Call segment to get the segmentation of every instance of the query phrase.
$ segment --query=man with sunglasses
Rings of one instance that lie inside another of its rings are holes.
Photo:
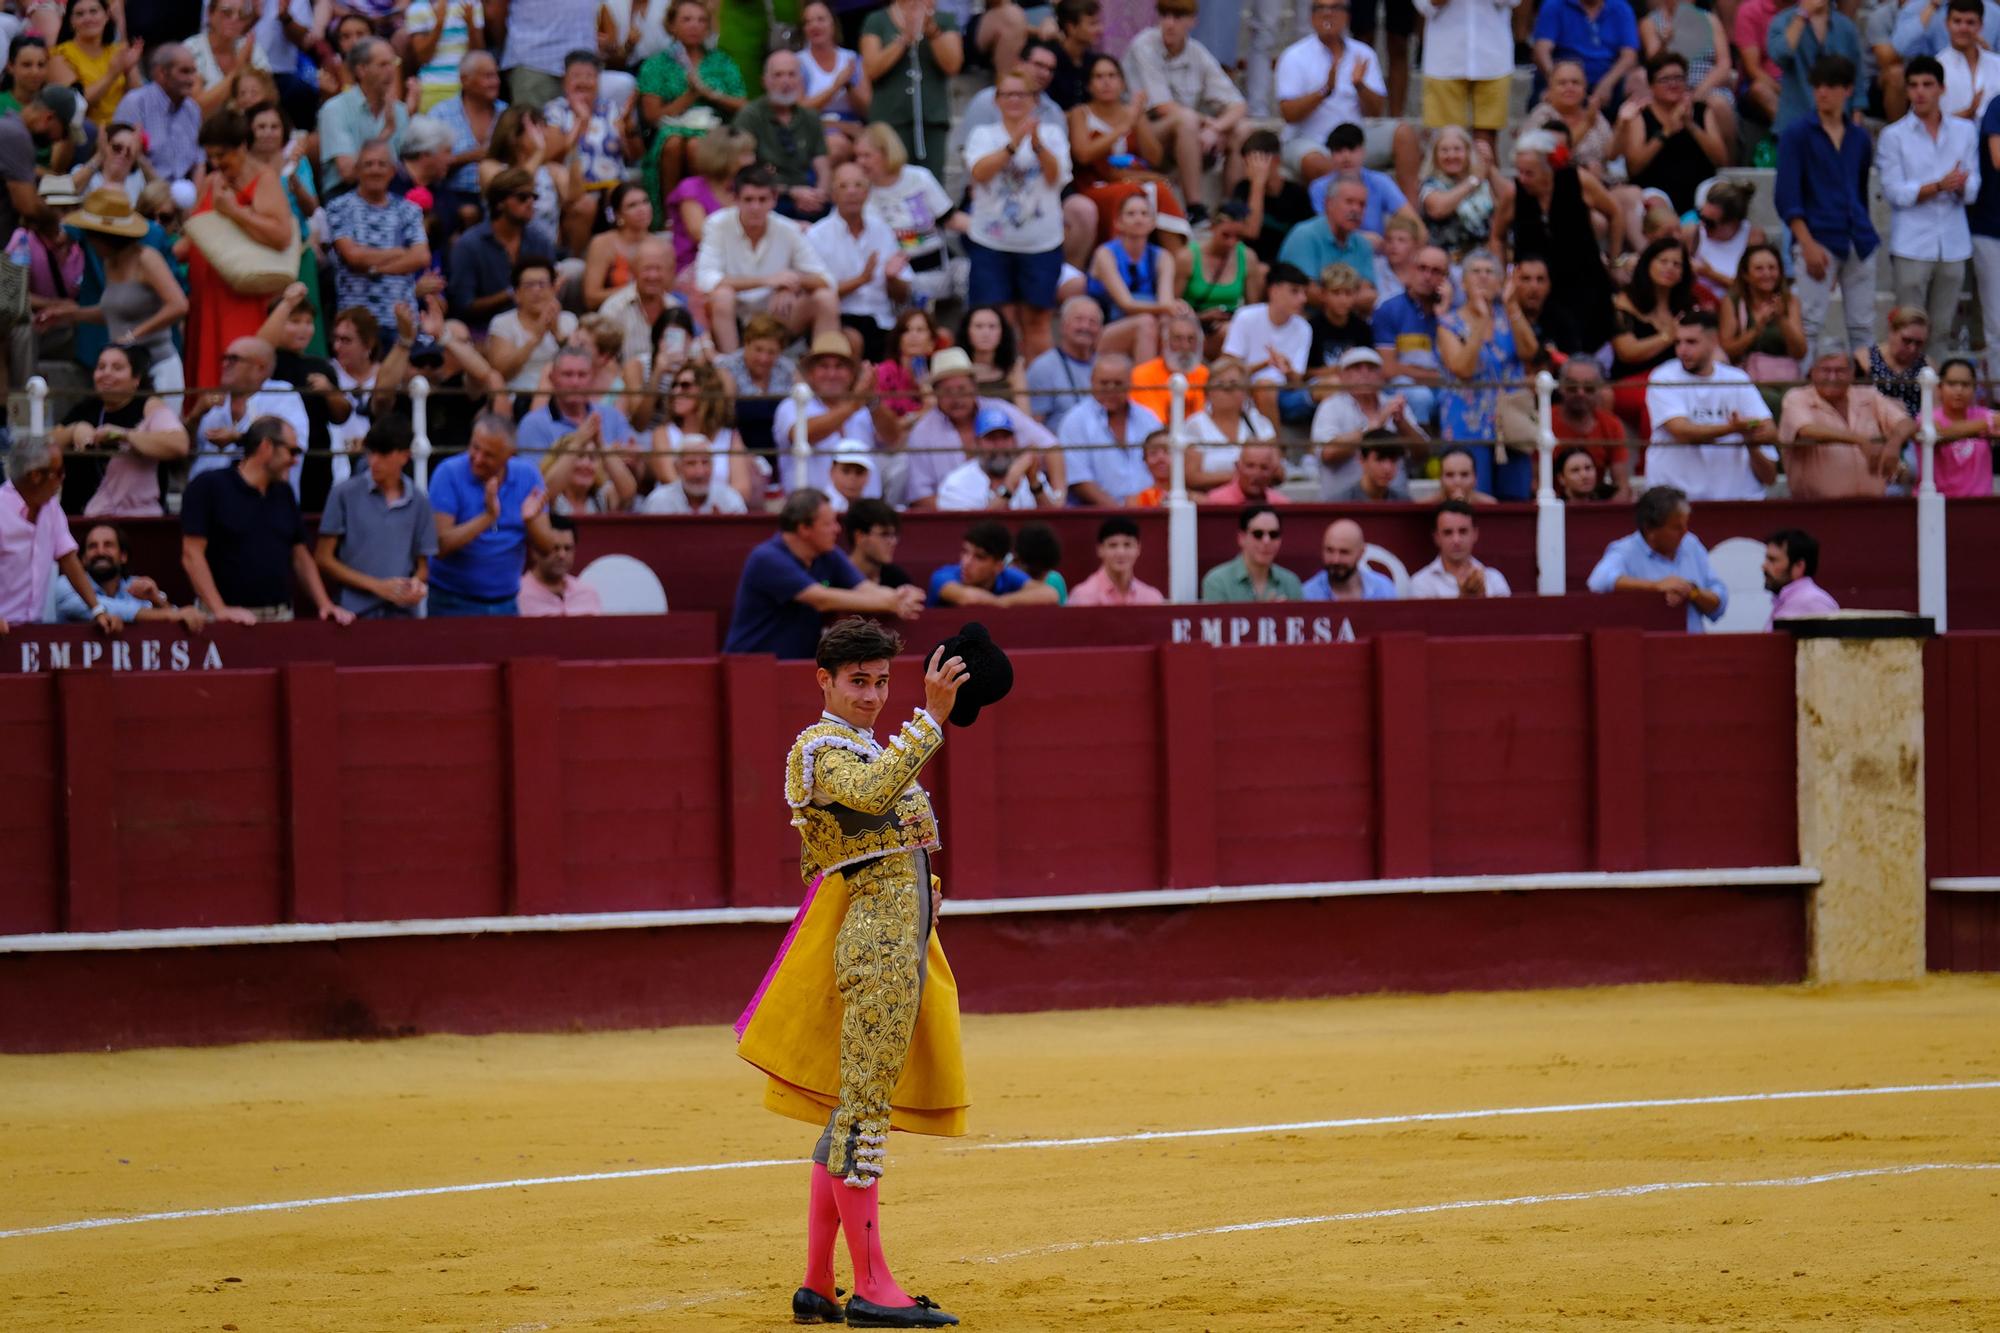
[[[548,229],[534,222],[535,190],[532,176],[518,168],[508,168],[495,175],[484,191],[488,218],[463,233],[452,246],[447,300],[450,316],[465,322],[474,333],[483,336],[493,318],[514,305],[513,268],[523,253],[554,256],[555,239]]]
[[[272,378],[276,360],[275,348],[258,336],[231,341],[222,358],[222,392],[188,397],[191,407],[203,410],[192,434],[193,459],[189,473],[190,482],[208,472],[225,470],[243,456],[250,425],[262,418],[275,417],[293,426],[296,440],[310,440],[312,428],[301,397],[288,382]],[[290,489],[296,495],[304,465],[298,451],[290,455]]]
[[[1245,507],[1238,516],[1240,556],[1208,571],[1201,583],[1201,601],[1211,603],[1297,601],[1304,600],[1303,585],[1295,574],[1276,563],[1282,539],[1282,524],[1277,510],[1266,503]]]
[[[345,625],[354,621],[353,613],[330,600],[306,541],[299,505],[285,477],[293,470],[301,433],[289,420],[261,415],[241,434],[241,458],[234,467],[208,471],[188,482],[181,508],[183,566],[203,611],[219,622],[247,625],[292,620],[294,585],[305,590],[321,619]]]

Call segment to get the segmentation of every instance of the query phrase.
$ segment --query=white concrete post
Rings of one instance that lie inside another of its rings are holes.
[[[427,378],[420,375],[411,380],[409,390],[412,402],[412,454],[417,489],[427,492],[429,468],[433,447],[428,431],[427,402],[431,387]]]
[[[1198,579],[1195,505],[1186,490],[1186,451],[1185,413],[1188,382],[1184,374],[1177,372],[1170,379],[1170,487],[1167,505],[1169,521],[1169,600],[1178,603],[1195,602],[1198,597]]]
[[[808,486],[809,468],[812,451],[807,429],[807,408],[813,396],[808,385],[801,383],[795,385],[790,396],[796,411],[791,434],[790,448],[794,467],[793,482],[784,488],[788,492]]]
[[[29,402],[29,435],[41,436],[47,428],[47,399],[50,386],[42,376],[34,375],[26,382]]]
[[[1922,478],[1916,493],[1918,536],[1919,614],[1933,618],[1936,632],[1943,634],[1947,628],[1946,558],[1946,501],[1935,485],[1935,457],[1937,430],[1934,417],[1936,389],[1939,379],[1937,371],[1926,365],[1920,373],[1919,452]]]
[[[1538,403],[1537,463],[1538,469],[1537,518],[1537,590],[1540,595],[1559,596],[1566,591],[1566,508],[1555,492],[1553,480],[1555,443],[1553,396],[1557,380],[1545,369],[1535,380]]]

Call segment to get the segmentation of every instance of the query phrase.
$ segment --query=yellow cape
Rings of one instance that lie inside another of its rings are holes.
[[[741,1034],[738,1055],[768,1074],[764,1105],[780,1114],[822,1127],[838,1102],[842,1007],[834,972],[835,939],[847,912],[849,894],[843,873],[835,870],[824,875]],[[893,1129],[940,1136],[964,1136],[968,1109],[956,984],[935,929],[928,938],[925,980],[909,1053],[891,1097]]]

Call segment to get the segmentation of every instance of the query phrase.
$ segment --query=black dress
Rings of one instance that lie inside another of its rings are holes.
[[[1594,355],[1612,335],[1612,285],[1602,259],[1589,208],[1583,197],[1577,168],[1573,165],[1555,169],[1550,203],[1546,213],[1531,195],[1518,191],[1513,234],[1513,254],[1542,256],[1550,269],[1551,289],[1544,315],[1549,344],[1567,354]]]

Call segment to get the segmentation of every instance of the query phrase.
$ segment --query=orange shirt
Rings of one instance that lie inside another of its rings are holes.
[[[1163,423],[1169,422],[1171,394],[1168,385],[1172,374],[1161,356],[1136,366],[1132,370],[1130,400],[1146,407]],[[1204,365],[1187,372],[1188,386],[1185,403],[1185,417],[1191,419],[1203,410],[1205,399],[1203,390],[1208,380],[1210,370]]]

